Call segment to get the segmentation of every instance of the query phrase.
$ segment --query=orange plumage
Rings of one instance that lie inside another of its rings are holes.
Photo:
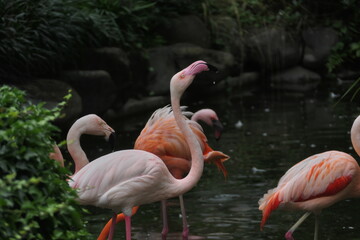
[[[185,141],[184,135],[179,131],[170,107],[165,107],[155,111],[138,137],[135,143],[134,149],[144,150],[153,153],[163,159],[170,172],[176,172],[179,178],[181,178],[190,170],[191,164],[191,158],[189,148]],[[192,130],[195,134],[197,139],[200,144],[203,154],[205,163],[215,163],[219,169],[223,172],[224,176],[227,176],[227,172],[223,164],[223,162],[229,159],[229,156],[219,151],[213,150],[209,145],[206,137],[201,126],[197,122],[186,119]],[[184,112],[185,115],[190,113]]]

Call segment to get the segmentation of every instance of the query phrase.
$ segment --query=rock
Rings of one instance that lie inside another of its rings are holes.
[[[72,96],[65,107],[62,112],[62,117],[55,122],[61,125],[66,125],[76,119],[81,115],[82,111],[82,100],[77,91],[68,84],[64,82],[52,79],[34,79],[30,81],[22,84],[16,85],[19,89],[26,91],[26,96],[32,103],[37,104],[41,102],[47,103],[44,106],[49,109],[56,107],[58,103],[64,101],[63,97],[67,95],[70,89]]]
[[[271,87],[275,89],[280,90],[300,92],[304,92],[312,90],[317,87],[321,80],[321,76],[317,73],[311,71],[300,66],[298,66],[293,68],[285,70],[276,74],[271,77]]]
[[[224,16],[220,15],[222,16],[216,16],[212,17],[212,31],[215,36],[216,40],[216,44],[227,51],[231,52],[233,51],[237,51],[243,43],[241,37],[241,33],[239,32],[239,28],[237,23],[235,19],[229,16]]]
[[[328,57],[330,56],[332,47],[338,42],[338,38],[337,34],[335,30],[331,28],[323,28],[320,27],[316,28],[310,28],[303,31],[302,34],[303,40],[305,44],[303,62],[303,66],[309,69],[320,69],[324,68]]]
[[[130,84],[131,75],[130,68],[130,61],[127,54],[121,48],[113,47],[105,47],[101,48],[95,49],[89,51],[85,53],[79,64],[79,70],[103,70],[109,73],[120,93],[123,88]]]
[[[264,71],[276,72],[277,71],[298,65],[301,61],[302,53],[302,47],[301,43],[300,38],[287,32],[282,28],[268,28],[259,30],[252,34],[246,40],[247,55],[250,65],[258,65],[261,70]]]
[[[178,71],[179,67],[176,66],[173,52],[171,47],[166,46],[164,47],[160,47],[154,48],[149,50],[149,61],[151,70],[148,77],[148,81],[147,86],[148,92],[153,95],[164,95],[169,94],[169,86],[171,77]]]
[[[161,107],[163,107],[168,104],[170,104],[170,101],[168,97],[160,96],[152,96],[150,97],[146,97],[140,100],[130,99],[129,100],[124,106],[122,112],[122,114],[127,115],[146,112],[152,112]]]
[[[169,19],[165,26],[163,26],[163,30],[160,31],[169,44],[184,43],[189,43],[197,45],[204,48],[209,48],[211,43],[210,32],[207,28],[204,22],[198,16],[192,15],[187,15],[185,16],[181,16],[177,18],[173,19]]]
[[[213,92],[220,92],[224,93],[226,92],[233,97],[236,97],[250,94],[257,89],[258,85],[259,75],[259,73],[255,72],[245,72],[238,76],[228,78],[213,87]]]
[[[59,78],[69,84],[78,92],[82,99],[83,114],[90,114],[88,113],[100,114],[100,115],[109,109],[112,105],[116,97],[116,87],[112,80],[110,76],[106,71],[100,70],[95,70],[91,71],[66,71],[62,72]]]
[[[203,60],[213,65],[219,69],[219,74],[205,72],[197,76],[197,80],[191,85],[187,92],[190,92],[190,95],[194,95],[193,91],[199,94],[204,94],[207,92],[199,89],[208,87],[213,85],[214,82],[218,82],[224,79],[231,74],[232,69],[235,64],[233,56],[230,53],[202,48],[191,44],[177,44],[169,46],[149,49],[149,60],[152,71],[150,74],[148,83],[148,89],[152,94],[159,95],[169,95],[169,86],[170,80],[173,75],[193,62],[197,60]]]

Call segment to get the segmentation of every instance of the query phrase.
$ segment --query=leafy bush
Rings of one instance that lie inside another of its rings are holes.
[[[180,4],[173,0],[169,3],[164,0],[153,1],[149,0],[122,1],[114,0],[34,0],[30,1],[24,0],[0,0],[0,74],[3,78],[8,75],[45,76],[58,71],[66,63],[75,64],[82,51],[92,47],[99,47],[112,45],[121,47],[127,50],[133,49],[140,50],[146,47],[162,44],[163,40],[154,30],[159,24],[165,21],[167,16],[173,15],[178,7],[183,10],[191,8],[183,6],[192,6],[187,0]]]
[[[4,85],[0,90],[0,210],[0,239],[28,239],[84,239],[88,234],[83,225],[81,214],[85,211],[75,203],[76,193],[67,184],[67,177],[70,173],[57,162],[49,158],[49,154],[52,150],[53,141],[50,139],[59,131],[51,122],[59,116],[61,107],[64,103],[60,104],[57,108],[50,110],[44,108],[42,104],[34,105],[25,101],[24,92]]]
[[[245,34],[254,28],[280,26],[285,28],[289,31],[300,33],[302,29],[318,26],[325,26],[334,28],[338,32],[340,41],[334,48],[332,54],[328,60],[327,66],[329,73],[339,67],[352,65],[357,67],[360,59],[360,43],[359,39],[360,17],[360,13],[357,0],[345,0],[341,1],[335,0],[321,0],[315,1],[309,0],[279,1],[243,0],[205,0],[203,5],[205,17],[211,27],[215,45],[220,48],[225,48],[228,41],[234,38],[234,31],[222,30],[223,26],[215,20],[219,16],[224,16],[233,19],[236,24],[235,29],[239,36]]]
[[[59,69],[65,60],[69,60],[76,59],[82,49],[86,47],[105,45],[110,43],[117,42],[120,38],[120,32],[115,22],[116,16],[110,12],[102,11],[90,11],[86,6],[88,1],[80,0],[34,0],[30,1],[24,0],[0,0],[0,74],[35,75],[39,75],[54,72]]]

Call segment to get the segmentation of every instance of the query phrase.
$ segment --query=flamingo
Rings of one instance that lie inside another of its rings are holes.
[[[52,151],[49,155],[49,158],[54,160],[58,162],[59,162],[60,166],[64,167],[64,159],[62,154],[59,148],[55,143],[53,146],[53,153]]]
[[[192,189],[199,180],[202,174],[204,162],[200,145],[191,129],[182,114],[180,106],[180,99],[184,92],[192,82],[196,75],[204,71],[213,70],[212,66],[203,61],[196,61],[173,76],[170,82],[170,87],[171,103],[175,119],[178,126],[183,133],[191,153],[192,165],[188,175],[182,179],[177,179],[172,176],[165,164],[159,157],[152,153],[137,149],[117,151],[103,156],[90,162],[73,175],[72,180],[68,182],[72,188],[77,189],[79,203],[113,210],[112,226],[109,235],[109,239],[112,239],[116,222],[116,213],[122,211],[125,215],[126,239],[131,240],[131,216],[133,207],[166,199],[181,195]]]
[[[303,210],[307,212],[289,229],[285,235],[286,240],[293,240],[293,233],[297,228],[311,213],[315,213],[315,228],[314,239],[318,239],[318,216],[321,210],[347,198],[360,197],[360,171],[358,163],[353,157],[346,153],[338,151],[329,151],[313,155],[303,160],[292,167],[280,178],[277,187],[268,191],[259,201],[259,208],[262,212],[261,228],[262,230],[271,212],[278,208],[293,210]],[[353,123],[351,130],[351,142],[357,154],[360,155],[360,116],[358,116]]]
[[[170,172],[175,178],[179,179],[183,178],[189,172],[191,164],[191,154],[185,140],[184,136],[176,124],[172,110],[168,105],[155,111],[152,115],[136,140],[134,149],[144,150],[153,153],[158,156],[163,160]],[[208,145],[206,137],[201,126],[195,121],[202,121],[207,124],[214,127],[215,131],[215,138],[219,140],[223,127],[215,111],[210,109],[202,109],[193,114],[189,112],[183,112],[187,107],[181,107],[183,115],[192,115],[191,120],[186,119],[190,127],[195,134],[203,152],[204,161],[209,163],[214,162],[223,173],[226,178],[227,172],[223,164],[223,162],[229,159],[229,156],[219,151],[215,151]],[[179,195],[183,224],[183,237],[187,240],[189,231],[187,222],[183,196]],[[165,240],[168,231],[167,208],[167,200],[161,200],[162,210],[163,226],[162,235]],[[109,220],[98,237],[98,240],[106,239],[111,226],[112,220]],[[116,222],[124,220],[124,216],[120,214],[116,217]],[[134,208],[133,214],[137,213],[138,208]]]

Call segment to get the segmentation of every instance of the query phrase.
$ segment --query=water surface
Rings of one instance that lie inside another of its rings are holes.
[[[287,169],[299,161],[313,154],[329,150],[339,150],[357,156],[351,146],[349,131],[353,121],[360,112],[355,103],[343,102],[335,105],[335,101],[326,93],[294,98],[275,93],[261,93],[254,96],[212,100],[195,104],[189,108],[194,111],[202,107],[211,107],[217,111],[226,128],[221,140],[217,142],[213,139],[211,129],[204,127],[212,147],[231,156],[230,160],[224,163],[229,172],[228,179],[224,178],[214,165],[205,165],[204,173],[198,185],[184,196],[190,228],[190,239],[250,239],[254,240],[269,239],[283,239],[284,234],[297,220],[303,213],[295,212],[274,211],[262,232],[259,228],[261,213],[258,209],[258,201],[267,190],[276,186],[277,182]],[[360,200],[352,199],[338,203],[322,212],[320,225],[320,239],[360,239]],[[132,219],[132,239],[161,239],[162,222],[160,216],[160,203],[143,205]],[[149,115],[139,117],[137,122],[124,120],[110,123],[120,134],[118,149],[131,148],[136,138]],[[171,199],[169,209],[170,231],[168,239],[181,239],[182,224],[178,199]],[[105,223],[111,216],[111,211],[90,207],[90,213],[87,217],[89,231],[96,237]],[[313,239],[314,217],[310,216],[293,235],[297,239]],[[124,224],[117,224],[116,239],[125,239]],[[98,149],[91,148],[95,157]]]

